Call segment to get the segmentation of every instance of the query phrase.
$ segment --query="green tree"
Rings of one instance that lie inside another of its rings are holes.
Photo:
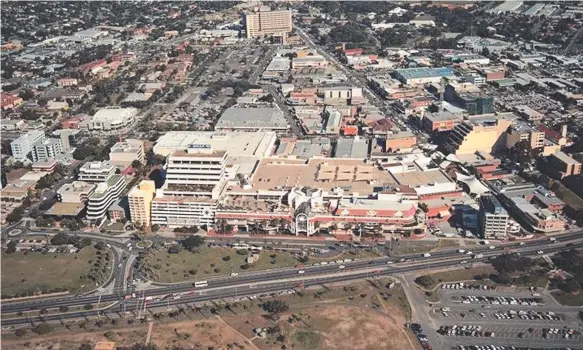
[[[22,328],[15,330],[15,335],[20,338],[21,337],[25,336],[27,333],[28,332],[24,329]]]
[[[196,235],[195,237],[194,235],[186,238],[181,241],[180,242],[183,247],[191,252],[195,250],[204,244],[204,238],[201,236]]]
[[[6,221],[10,223],[14,223],[19,222],[23,217],[24,213],[24,209],[22,206],[18,206],[20,207],[15,208],[11,213],[6,216]]]
[[[63,233],[61,232],[52,237],[50,242],[51,242],[52,245],[64,245],[69,244],[70,238],[66,233]]]
[[[423,275],[415,279],[415,282],[425,288],[431,288],[433,287],[435,283],[435,279],[431,276],[427,275]]]
[[[9,243],[8,241],[7,247],[5,251],[8,255],[9,254],[16,252],[16,248],[17,244],[16,241],[12,240]]]
[[[261,305],[262,309],[270,314],[273,320],[277,320],[278,319],[280,314],[289,310],[289,305],[284,301],[276,299],[274,299],[265,302]]]

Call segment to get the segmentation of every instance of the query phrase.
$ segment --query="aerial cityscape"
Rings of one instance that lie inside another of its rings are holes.
[[[1,349],[20,350],[214,350],[225,349],[476,350],[583,349],[583,3],[579,1],[116,1],[1,1],[1,300]]]

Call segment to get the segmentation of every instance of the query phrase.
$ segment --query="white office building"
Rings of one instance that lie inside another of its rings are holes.
[[[125,178],[121,175],[117,174],[113,174],[103,182],[98,183],[93,193],[88,197],[87,212],[86,217],[89,221],[98,222],[106,216],[108,208],[113,204],[116,203],[122,194],[126,186]]]
[[[87,162],[79,169],[78,180],[82,181],[91,182],[104,182],[112,176],[116,171],[117,167],[111,163],[107,161],[102,162],[98,161],[92,162]]]
[[[195,225],[200,226],[204,225],[213,226],[217,202],[227,182],[227,175],[225,170],[227,162],[227,151],[214,151],[209,144],[191,144],[184,150],[174,151],[168,157],[166,167],[166,181],[163,187],[156,192],[156,196],[152,202],[151,223],[171,227],[178,227]]]
[[[36,144],[33,150],[33,160],[36,162],[45,162],[57,158],[63,151],[61,139],[51,138]]]
[[[114,131],[122,129],[132,124],[138,113],[137,109],[132,107],[128,108],[110,107],[99,109],[87,124],[85,125],[89,131]]]
[[[13,157],[18,160],[24,160],[28,159],[28,155],[32,152],[35,144],[41,142],[45,139],[45,135],[43,131],[34,130],[22,135],[18,138],[10,143]]]

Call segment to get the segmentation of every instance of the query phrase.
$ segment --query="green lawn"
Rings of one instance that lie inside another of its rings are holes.
[[[562,292],[553,292],[552,295],[560,304],[568,306],[583,306],[583,292],[578,293],[580,294],[575,295]]]
[[[429,286],[424,288],[431,289],[436,287],[439,283],[444,282],[453,282],[469,280],[473,280],[476,275],[486,274],[488,275],[496,272],[494,268],[490,266],[482,267],[464,269],[459,269],[440,272],[427,275],[432,277],[434,283]]]
[[[90,260],[95,260],[97,251],[92,247],[87,247],[77,254],[59,253],[43,254],[39,252],[33,252],[25,254],[18,252],[11,254],[1,253],[1,269],[2,295],[13,295],[21,293],[36,293],[57,288],[66,288],[72,293],[76,293],[82,290],[87,291],[95,288],[94,282],[79,278],[89,272],[91,268]]]
[[[165,283],[180,282],[213,275],[224,275],[233,272],[241,272],[294,266],[300,263],[292,255],[285,253],[273,252],[267,251],[261,252],[259,260],[253,264],[246,270],[240,267],[245,264],[246,255],[237,254],[236,250],[228,248],[208,247],[203,247],[196,254],[182,249],[179,254],[170,254],[165,251],[150,252],[145,260],[145,265],[151,268],[150,276],[154,281]],[[222,260],[227,256],[231,257],[229,261]]]

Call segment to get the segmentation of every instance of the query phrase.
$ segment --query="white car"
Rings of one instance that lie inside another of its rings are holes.
[[[232,277],[234,277],[240,275],[238,273],[234,272],[229,275]]]
[[[305,272],[305,270],[298,270],[298,274],[304,274]]]
[[[339,267],[337,268],[341,269],[345,269],[345,266],[343,265],[339,265]]]
[[[536,252],[538,253],[537,254],[541,255],[544,254],[544,251],[540,250]]]

